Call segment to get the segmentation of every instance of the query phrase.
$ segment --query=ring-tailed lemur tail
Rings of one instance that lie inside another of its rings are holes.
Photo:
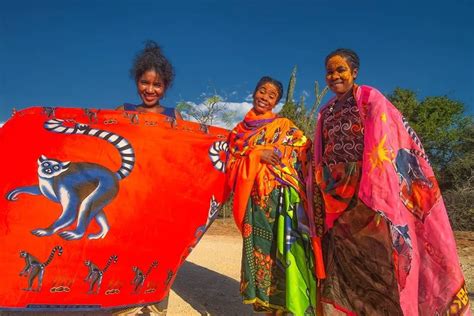
[[[221,159],[221,152],[223,152],[227,155],[228,150],[228,146],[227,142],[223,141],[215,141],[211,146],[208,153],[211,161],[215,169],[216,169],[221,172],[225,172],[225,165],[226,161]]]
[[[43,263],[29,253],[24,250],[20,251],[20,257],[25,258],[25,266],[19,275],[22,276],[26,276],[28,279],[28,287],[23,290],[30,291],[40,291],[42,286],[44,273],[45,269],[52,261],[56,252],[57,252],[59,257],[61,255],[63,250],[61,246],[55,246],[52,250],[47,260]],[[36,278],[37,280],[37,288],[33,290],[33,283]]]
[[[61,246],[55,246],[52,250],[48,259],[42,264],[44,268],[45,267],[49,265],[53,259],[56,252],[57,252],[57,255],[60,256],[62,255],[63,249]]]
[[[149,268],[144,275],[145,278],[149,275],[152,270],[158,266],[158,262],[157,261],[153,261]]]
[[[64,126],[64,120],[58,119],[50,119],[44,123],[44,128],[49,131],[57,133],[86,135],[101,138],[112,144],[119,152],[122,159],[122,163],[120,169],[115,173],[119,179],[123,179],[131,173],[135,163],[135,156],[134,151],[130,143],[123,137],[108,131],[92,128],[86,124],[81,124],[77,123],[72,127]]]
[[[118,257],[117,255],[113,255],[111,256],[110,256],[105,266],[102,271],[102,273],[105,273],[111,265],[113,263],[117,263]]]
[[[409,151],[427,161],[426,162],[430,163],[428,157],[425,153],[424,147],[423,146],[419,138],[416,133],[413,129],[409,124],[408,120],[404,117],[402,117],[403,126],[404,126],[409,135],[415,143],[420,149],[420,151],[416,150],[417,149],[412,149]]]
[[[429,158],[428,157],[424,152],[414,149],[410,149],[410,152],[415,155],[418,156],[423,159],[429,164],[430,164]]]

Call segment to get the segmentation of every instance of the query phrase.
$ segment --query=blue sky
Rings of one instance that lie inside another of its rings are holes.
[[[230,102],[237,103],[244,101],[262,75],[274,76],[286,85],[293,66],[298,64],[297,95],[309,93],[307,104],[312,102],[314,80],[324,83],[324,57],[337,47],[348,47],[357,51],[361,58],[360,83],[372,85],[387,94],[398,86],[415,90],[421,98],[428,95],[446,95],[465,103],[470,113],[474,113],[474,42],[473,1],[285,1],[237,1],[229,0],[175,1],[73,0],[47,1],[4,1],[0,6],[0,121],[7,120],[14,106],[18,109],[34,105],[112,108],[126,102],[139,102],[129,71],[134,56],[143,46],[144,40],[151,39],[159,43],[175,67],[177,78],[162,103],[174,107],[178,101],[201,102],[203,93],[211,94],[216,91]]]

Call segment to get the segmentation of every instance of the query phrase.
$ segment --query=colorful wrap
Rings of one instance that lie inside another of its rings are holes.
[[[364,126],[364,148],[361,179],[359,189],[359,198],[370,208],[385,218],[390,225],[392,236],[393,253],[402,309],[405,315],[457,315],[470,314],[468,298],[456,250],[455,242],[446,211],[434,174],[419,139],[396,108],[376,89],[366,86],[361,86],[356,89],[355,95]],[[314,161],[317,166],[321,163],[322,146],[321,139],[322,120],[319,115],[315,139]]]
[[[0,286],[0,310],[95,310],[131,307],[159,302],[165,298],[179,268],[217,214],[219,206],[224,200],[224,165],[227,130],[171,119],[159,114],[64,108],[42,108],[36,107],[17,112],[0,130],[0,143],[4,149],[0,162],[4,166],[0,183],[0,268],[4,273]]]
[[[324,268],[321,249],[320,238],[316,232],[314,215],[310,201],[306,198],[307,194],[305,175],[310,174],[311,166],[311,158],[308,152],[312,144],[292,122],[285,118],[281,118],[272,113],[257,116],[254,111],[250,110],[242,122],[235,127],[229,136],[229,155],[227,165],[227,182],[228,190],[234,192],[234,202],[233,207],[234,217],[237,227],[243,232],[243,222],[248,201],[254,184],[257,190],[256,195],[262,197],[267,197],[280,183],[292,187],[299,195],[305,206],[306,216],[308,220],[307,227],[308,233],[311,237],[315,258],[316,274],[318,278],[324,278]],[[271,149],[280,156],[281,162],[279,166],[274,166],[260,162],[260,154],[262,149]],[[295,163],[302,164],[302,173],[298,174],[295,168]]]

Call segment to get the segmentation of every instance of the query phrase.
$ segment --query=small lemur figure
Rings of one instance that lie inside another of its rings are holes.
[[[113,172],[99,164],[86,162],[64,162],[41,155],[37,162],[38,166],[38,185],[19,187],[7,193],[6,198],[11,201],[17,200],[19,195],[23,193],[34,195],[42,195],[54,202],[61,204],[62,208],[62,213],[55,222],[45,228],[33,229],[31,233],[39,237],[48,236],[59,232],[59,236],[67,240],[79,239],[83,237],[91,221],[95,220],[100,227],[100,232],[88,235],[89,239],[104,238],[109,230],[109,225],[103,208],[111,203],[119,192],[119,181],[129,175],[133,168],[135,161],[134,151],[129,142],[121,136],[103,130],[95,129],[83,124],[77,124],[73,127],[64,127],[64,121],[57,119],[52,119],[45,122],[44,127],[51,132],[67,134],[82,134],[97,137],[105,140],[114,145],[121,155],[122,161],[121,166],[117,172]],[[74,223],[77,220],[76,229],[59,231]]]
[[[119,256],[113,255],[109,257],[109,258],[105,266],[102,270],[95,264],[89,260],[87,260],[83,263],[88,267],[88,274],[84,281],[86,282],[90,282],[90,286],[89,289],[88,294],[98,294],[100,290],[100,287],[102,283],[104,273],[108,270],[112,263],[116,263]],[[94,287],[97,289],[94,291]]]
[[[135,286],[134,289],[134,293],[138,293],[141,288],[142,288],[147,277],[153,269],[157,267],[158,266],[158,262],[157,261],[153,261],[146,273],[142,273],[144,272],[136,266],[132,267],[133,272],[134,270],[135,276],[131,284]]]
[[[35,257],[29,253],[24,250],[20,251],[20,257],[25,259],[26,264],[23,270],[19,274],[20,276],[24,276],[28,278],[28,288],[24,289],[26,291],[40,291],[42,286],[43,278],[46,266],[50,264],[53,259],[56,252],[58,256],[61,256],[63,249],[61,246],[55,246],[52,250],[48,258],[45,262],[41,262]],[[36,289],[33,289],[33,283],[36,277],[37,279],[37,285]]]
[[[208,212],[208,218],[205,225],[199,226],[196,231],[195,233],[196,241],[194,245],[198,243],[200,239],[215,219],[217,217],[219,209],[220,209],[220,203],[216,200],[214,196],[211,196],[210,204]]]

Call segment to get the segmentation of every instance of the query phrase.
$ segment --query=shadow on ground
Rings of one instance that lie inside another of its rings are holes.
[[[172,287],[176,294],[188,303],[196,310],[203,315],[251,315],[252,311],[251,307],[242,303],[242,299],[239,290],[239,283],[231,278],[190,262],[186,261],[180,269]]]

